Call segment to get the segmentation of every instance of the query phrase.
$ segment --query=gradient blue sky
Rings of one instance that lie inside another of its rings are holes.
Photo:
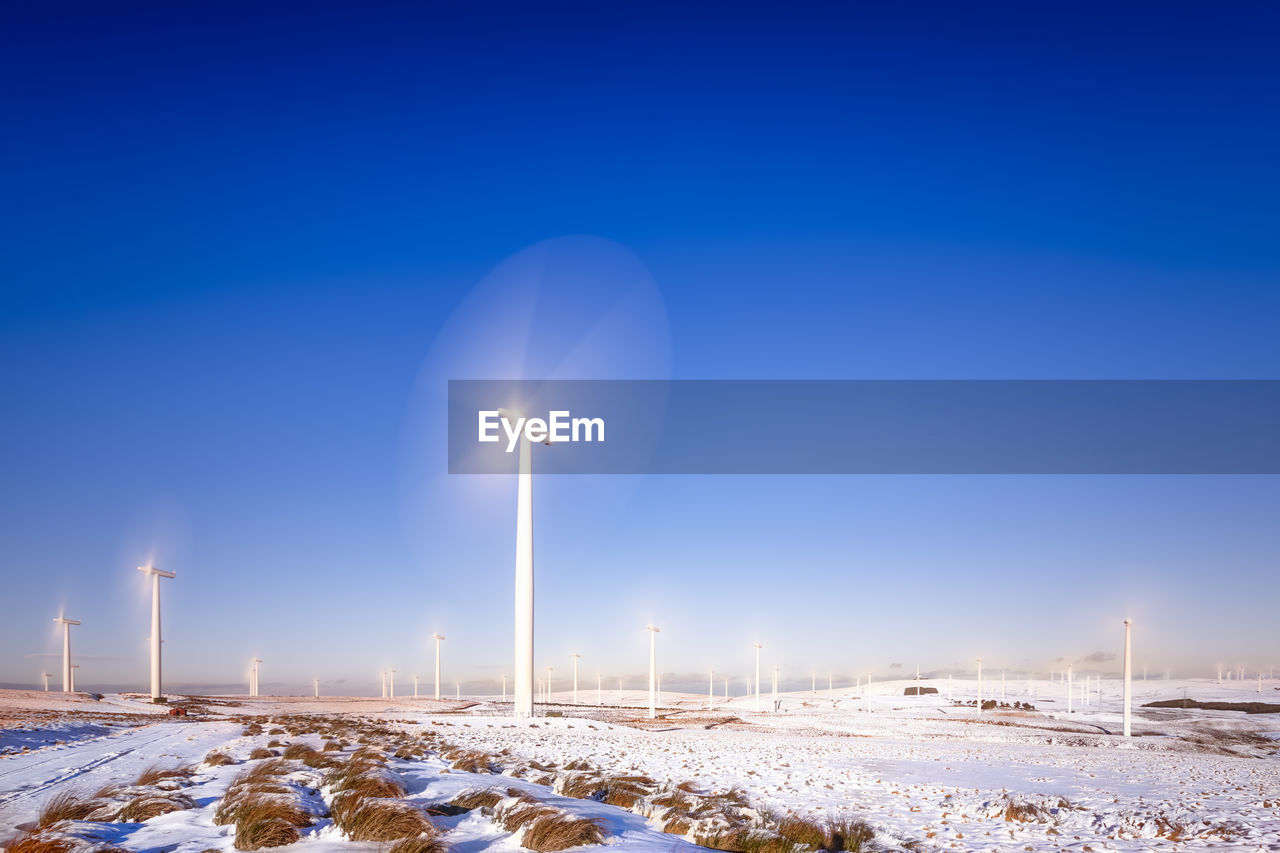
[[[134,567],[149,557],[179,574],[166,588],[166,667],[171,684],[236,685],[250,656],[264,657],[263,690],[299,690],[315,674],[333,691],[371,691],[382,668],[429,673],[429,633],[446,633],[446,677],[478,689],[509,669],[514,493],[499,487],[481,511],[422,467],[422,421],[441,370],[460,370],[519,284],[503,274],[550,244],[566,258],[539,291],[539,334],[514,370],[532,370],[590,324],[570,311],[576,257],[602,295],[596,308],[641,280],[646,310],[616,317],[596,372],[700,378],[1277,378],[1280,374],[1280,59],[1280,10],[1272,3],[1118,11],[1108,5],[680,7],[559,4],[546,8],[215,4],[93,6],[21,2],[0,9],[0,283],[0,579],[0,683],[33,684],[59,648],[50,619],[66,606],[88,686],[144,686],[147,597]],[[640,675],[646,664],[646,621],[661,624],[660,661],[673,687],[710,667],[742,679],[754,639],[797,685],[811,671],[964,670],[979,653],[989,665],[1041,669],[1118,647],[1120,617],[1135,616],[1139,665],[1207,673],[1215,663],[1279,664],[1273,613],[1280,483],[1267,477],[562,478],[538,485],[538,661],[563,673],[580,650],[584,675]]]

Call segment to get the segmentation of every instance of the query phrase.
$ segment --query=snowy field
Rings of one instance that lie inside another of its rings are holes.
[[[1122,739],[1118,682],[1104,681],[1084,705],[1078,692],[1068,713],[1064,686],[1048,681],[1007,683],[1005,701],[1035,706],[983,711],[953,702],[975,697],[975,682],[922,681],[938,695],[903,696],[911,681],[875,683],[871,689],[783,693],[776,711],[757,711],[754,697],[724,698],[663,693],[659,720],[647,720],[647,694],[584,689],[579,706],[558,692],[536,720],[513,721],[495,696],[441,703],[414,699],[195,698],[184,720],[136,696],[0,691],[0,839],[16,839],[15,851],[203,851],[253,848],[264,825],[268,842],[311,851],[396,850],[405,853],[553,850],[585,840],[624,850],[686,851],[701,845],[747,853],[792,853],[820,847],[872,850],[1280,850],[1280,713],[1140,707],[1158,699],[1280,703],[1277,683],[1152,680],[1135,682],[1134,738]],[[254,824],[242,804],[256,795],[293,811]],[[373,806],[410,812],[399,829],[376,829]],[[139,780],[145,770],[182,768],[181,775]],[[986,698],[1001,698],[999,680],[983,685]],[[350,780],[384,780],[366,791]]]

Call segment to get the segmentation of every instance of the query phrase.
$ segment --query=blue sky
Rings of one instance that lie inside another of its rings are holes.
[[[0,211],[0,573],[8,606],[0,627],[0,683],[32,683],[58,647],[50,620],[63,605],[77,619],[82,684],[144,685],[147,600],[134,567],[149,557],[180,575],[166,587],[166,669],[174,683],[236,684],[250,656],[264,657],[263,689],[300,689],[313,675],[346,692],[372,689],[381,668],[429,673],[429,633],[446,633],[447,675],[478,687],[510,667],[511,495],[432,478],[420,428],[441,371],[471,371],[467,357],[509,352],[483,337],[528,282],[505,273],[548,245],[560,253],[539,286],[538,333],[513,369],[535,372],[572,348],[592,318],[575,316],[570,295],[598,286],[594,310],[639,287],[645,308],[613,317],[609,339],[580,354],[599,374],[688,378],[1276,378],[1280,367],[1280,186],[1275,8],[1261,4],[1157,15],[1085,5],[970,9],[867,7],[639,9],[565,4],[546,10],[307,7],[98,8],[11,3],[0,15],[4,163]],[[745,676],[756,638],[787,677],[915,666],[958,673],[974,657],[1037,670],[1117,647],[1122,615],[1139,619],[1138,658],[1156,668],[1207,672],[1218,659],[1266,667],[1275,648],[1266,601],[1277,547],[1274,477],[561,478],[538,486],[538,662],[563,672],[579,650],[584,674],[641,674],[649,620],[659,623],[667,682],[709,668]]]

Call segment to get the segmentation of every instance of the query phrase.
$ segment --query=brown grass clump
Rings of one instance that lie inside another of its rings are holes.
[[[559,810],[527,797],[522,797],[517,802],[501,806],[494,817],[494,822],[508,832],[516,832],[540,818],[546,816],[555,815]]]
[[[593,773],[585,772],[571,774],[563,778],[560,785],[560,792],[565,796],[580,799],[591,798],[606,787],[606,780]]]
[[[682,836],[687,835],[693,826],[688,820],[681,816],[665,822],[662,827],[662,832]]]
[[[849,853],[856,853],[863,850],[865,845],[870,844],[874,838],[875,832],[870,825],[863,821],[849,818],[831,819],[826,826],[827,836],[826,849],[834,851],[849,851]]]
[[[491,789],[471,789],[460,793],[451,800],[450,804],[468,810],[484,807],[493,808],[505,797],[501,792]]]
[[[844,849],[839,847],[828,847],[829,837],[825,826],[813,820],[798,816],[788,815],[779,820],[773,828],[779,835],[798,846],[807,847],[813,850]]]
[[[208,752],[203,760],[205,764],[211,766],[223,766],[236,763],[234,759],[222,752],[216,750]]]
[[[120,811],[117,819],[125,822],[139,823],[164,814],[194,808],[196,804],[191,798],[179,793],[173,793],[165,795],[144,794],[134,798]]]
[[[289,765],[282,759],[273,756],[271,760],[264,761],[260,764],[253,766],[236,777],[237,781],[242,779],[257,780],[266,779],[287,774],[290,770]]]
[[[388,853],[448,853],[448,845],[438,836],[423,835],[416,838],[402,839],[392,846]]]
[[[282,819],[268,819],[244,825],[242,829],[238,823],[233,845],[236,850],[249,851],[284,846],[295,843],[300,840],[301,836],[297,828]]]
[[[275,757],[275,754],[269,749],[262,747],[258,747],[251,752],[249,758],[252,760],[265,759]]]
[[[354,803],[352,808],[335,808],[334,813],[335,824],[353,841],[390,841],[436,834],[435,828],[423,811],[410,803],[395,799],[363,798],[349,794],[341,798]]]
[[[54,838],[35,833],[27,832],[5,842],[3,849],[9,853],[69,853],[76,847],[71,840],[64,838]]]
[[[335,740],[331,740],[324,743],[322,752],[339,752],[344,749],[344,745],[342,742]]]
[[[407,792],[403,785],[380,768],[344,778],[332,787],[335,791],[346,793],[358,798],[397,798],[405,796]]]
[[[88,799],[83,798],[79,793],[72,791],[64,791],[54,795],[47,800],[42,807],[36,822],[37,828],[44,828],[64,820],[84,820],[98,808],[100,804]]]
[[[445,756],[451,760],[451,769],[475,773],[492,773],[493,756],[480,750],[462,749]]]
[[[543,815],[532,822],[522,837],[521,844],[525,848],[543,853],[551,853],[585,845],[597,845],[603,843],[605,836],[603,825],[595,819],[575,816],[556,810],[553,814]]]
[[[162,768],[157,765],[152,765],[142,772],[135,780],[134,785],[143,786],[153,785],[165,779],[178,778],[185,779],[191,776],[194,772],[192,768],[184,766],[169,768]]]

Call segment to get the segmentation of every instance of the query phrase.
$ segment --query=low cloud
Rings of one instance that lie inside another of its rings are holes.
[[[1095,651],[1082,659],[1083,663],[1103,663],[1115,660],[1117,656],[1114,652]]]

